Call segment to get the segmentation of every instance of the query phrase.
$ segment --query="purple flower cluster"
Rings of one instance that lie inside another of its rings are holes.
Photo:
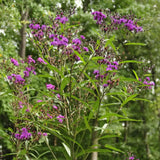
[[[118,68],[118,62],[116,61],[112,62],[111,64],[111,62],[107,62],[108,64],[106,70],[107,71],[113,70],[117,70]]]
[[[59,14],[55,19],[55,20],[59,20],[61,22],[59,23],[65,24],[68,20],[68,18],[64,16],[62,18]]]
[[[45,133],[38,132],[38,135],[42,136],[40,135],[47,136],[47,133],[43,132]]]
[[[53,42],[52,40],[51,45],[58,46],[58,47],[61,46],[67,46],[68,44],[68,39],[62,35],[61,36],[60,34],[58,39],[58,35],[51,34],[49,37],[49,38],[53,38]]]
[[[147,85],[146,88],[151,89],[153,87],[150,87],[155,85],[155,84],[152,80],[151,82],[149,77],[146,77],[143,82],[143,84]],[[141,81],[141,79],[138,80]]]
[[[92,15],[94,15],[94,20],[97,20],[97,24],[100,24],[104,21],[102,20],[106,18],[106,14],[105,16],[102,12],[98,11],[94,11],[96,12],[92,12]]]
[[[8,78],[11,82],[14,78],[14,83],[19,84],[24,84],[25,80],[21,77],[21,75],[12,74],[11,76],[8,76]]]
[[[75,39],[74,40],[73,38],[72,43],[76,45],[81,45],[81,40],[77,38]]]
[[[117,70],[118,68],[118,62],[117,61],[111,62],[110,62],[106,60],[105,62],[107,65],[106,71],[114,70]],[[109,73],[105,72],[105,73],[101,75],[99,70],[94,70],[93,73],[94,74],[96,79],[102,79],[103,81],[104,77],[105,79],[108,74]],[[109,85],[113,85],[114,81],[108,80],[107,79],[107,83],[104,83],[103,86],[105,88],[109,86]],[[116,73],[113,73],[113,77],[115,74]],[[100,63],[99,60],[98,63]]]
[[[61,115],[59,115],[58,117],[57,115],[57,120],[61,123],[63,123],[63,120],[65,117]]]
[[[21,131],[22,131],[21,134],[17,133],[15,133],[15,138],[18,139],[22,140],[26,140],[30,138],[31,138],[32,134],[28,132],[26,128],[22,128]]]
[[[47,89],[50,89],[54,90],[55,88],[55,86],[51,84],[46,84]]]
[[[11,58],[11,64],[12,62],[15,66],[19,66],[18,60],[17,62],[15,59]]]
[[[100,75],[100,74],[99,70],[94,70],[93,73],[94,74],[96,79],[100,79],[98,78],[102,79],[105,78],[107,74],[103,75]]]
[[[143,30],[143,28],[137,25],[134,21],[129,19],[130,20],[123,18],[117,19],[113,18],[113,23],[116,24],[121,25],[119,24],[124,24],[125,28],[126,26],[129,31],[134,31],[135,30],[137,32],[142,32]]]
[[[84,39],[86,38],[82,35],[80,35],[81,40],[82,39]]]
[[[29,27],[34,30],[38,30],[41,29],[40,25],[38,24],[30,24]]]
[[[26,67],[26,70],[22,73],[24,73],[24,77],[29,77],[31,71],[35,76],[36,74],[35,69],[32,65],[31,67]]]
[[[136,157],[133,156],[129,157],[129,160],[134,160],[135,158]],[[135,159],[138,160],[140,159]]]
[[[28,57],[28,64],[33,63],[31,62],[35,63],[35,62],[34,58],[33,60],[30,54]]]
[[[20,100],[19,104],[19,108],[22,109],[23,108],[22,104],[23,104]]]
[[[57,110],[59,108],[57,106],[53,105],[52,107]]]
[[[38,61],[41,63],[46,64],[47,64],[43,59],[39,57],[37,60]]]
[[[83,50],[87,52],[90,50],[86,47],[83,47]]]
[[[37,100],[37,103],[44,102],[41,100]]]

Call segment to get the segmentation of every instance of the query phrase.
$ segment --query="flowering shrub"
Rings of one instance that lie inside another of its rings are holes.
[[[7,74],[9,86],[12,88],[14,97],[12,104],[13,110],[13,114],[16,118],[13,120],[14,126],[12,136],[12,141],[17,141],[20,143],[16,143],[18,150],[22,150],[26,140],[30,147],[26,147],[27,152],[25,154],[26,157],[33,157],[32,146],[41,142],[42,135],[53,157],[57,160],[56,155],[50,146],[49,135],[53,136],[61,142],[67,152],[66,159],[69,157],[74,160],[81,159],[87,159],[89,153],[98,152],[108,152],[108,150],[122,152],[122,151],[107,144],[103,146],[99,146],[97,142],[91,138],[100,139],[105,137],[110,125],[115,117],[120,122],[119,118],[130,120],[126,115],[120,113],[125,105],[130,101],[135,101],[140,88],[151,88],[154,84],[147,76],[143,83],[139,80],[135,78],[129,79],[121,76],[121,70],[123,70],[124,64],[132,62],[126,62],[120,59],[120,54],[116,50],[111,38],[106,42],[105,38],[105,33],[95,42],[86,40],[84,35],[79,35],[79,29],[74,26],[69,26],[69,19],[62,15],[57,15],[52,25],[40,24],[33,23],[29,25],[33,37],[33,41],[39,50],[39,57],[36,61],[30,54],[25,61],[19,62],[11,57],[11,61],[13,69],[5,68]],[[142,27],[138,27],[134,21],[126,18],[119,18],[112,17],[113,25],[119,25],[123,24],[129,31],[135,30],[136,32],[143,31]],[[32,80],[37,76],[42,77],[47,77],[47,83],[43,85],[46,89],[35,91],[33,98],[29,90],[36,90],[32,84]],[[98,25],[102,25],[105,21],[106,15],[101,12],[97,11],[92,13]],[[112,108],[105,109],[108,97],[117,101],[118,106],[115,112]],[[135,88],[131,93],[126,86],[133,84]],[[83,146],[83,139],[86,135],[87,141]],[[39,70],[43,66],[43,72]],[[110,44],[113,48],[108,47]],[[124,90],[125,86],[128,89]],[[113,136],[111,133],[109,136]]]

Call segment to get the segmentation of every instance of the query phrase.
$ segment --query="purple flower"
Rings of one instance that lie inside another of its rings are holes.
[[[51,45],[57,46],[58,44],[58,42],[57,41],[53,41],[52,40]]]
[[[16,139],[20,139],[20,134],[16,133],[15,132],[15,137]]]
[[[35,75],[36,75],[36,72],[35,71],[31,72]]]
[[[37,100],[37,104],[38,103],[42,102],[42,100]]]
[[[47,29],[46,28],[46,25],[42,25],[41,28],[43,30]]]
[[[59,108],[57,106],[53,105],[53,108],[57,110]]]
[[[106,16],[106,14],[105,16],[102,12],[96,11],[91,13],[93,14],[91,15],[94,15],[94,20],[97,20],[97,24],[101,24],[104,18],[105,20]]]
[[[108,85],[109,84],[103,84],[103,86],[105,89]]]
[[[42,135],[42,133],[40,132],[38,132],[38,135]]]
[[[85,39],[86,38],[82,35],[80,35],[81,39]]]
[[[49,114],[47,112],[47,116],[51,119],[54,118]]]
[[[29,72],[27,71],[22,72],[24,73],[24,77],[29,77]]]
[[[105,69],[107,70],[105,71],[108,71],[113,70],[111,69],[113,68],[109,67]]]
[[[74,55],[74,57],[76,61],[80,61],[80,57],[79,57],[76,55]]]
[[[57,119],[61,124],[63,121],[63,120],[65,117],[61,115],[59,115],[58,117],[57,115]]]
[[[132,157],[129,157],[129,160],[134,160],[134,159],[133,155]]]
[[[19,104],[19,108],[23,108],[22,104],[23,104],[20,100]]]
[[[14,83],[24,84],[25,80],[20,76],[22,75],[14,75],[15,79]]]
[[[99,70],[94,70],[93,74],[97,74],[95,75],[99,74]]]
[[[30,112],[30,109],[28,108],[27,107],[26,112]]]
[[[25,139],[29,139],[32,135],[32,134],[28,132],[26,128],[23,128],[21,129],[22,133],[21,134],[17,133],[15,134],[15,138],[23,140]]]
[[[28,67],[26,67],[26,70],[30,72],[31,72],[32,68]]]
[[[127,19],[121,18],[120,21],[120,23],[126,23],[127,21]]]
[[[55,20],[60,20],[61,18],[58,14],[57,17],[56,16]]]
[[[60,99],[61,98],[60,94],[57,94],[57,98]]]
[[[50,38],[54,38],[56,36],[54,34],[50,34],[49,37]]]
[[[46,64],[47,64],[43,59],[39,57],[37,60],[38,61],[41,63]]]
[[[77,38],[78,39],[73,39],[72,42],[77,45],[80,45],[81,44],[81,40]]]
[[[36,25],[31,24],[30,27],[32,29],[36,30],[40,29],[40,25],[38,24],[34,24]]]
[[[47,89],[50,89],[54,90],[55,88],[55,86],[51,84],[46,84]]]
[[[149,83],[149,85],[154,86],[155,86],[155,83],[153,81]]]
[[[8,80],[12,80],[12,76],[8,76],[8,78],[7,76]]]
[[[47,136],[47,133],[43,133],[43,136]]]
[[[29,65],[31,62],[35,63],[35,62],[34,58],[33,60],[30,54],[28,57],[28,61]]]
[[[118,65],[118,63],[119,62],[116,61],[112,62],[113,64]]]
[[[100,74],[97,74],[95,77],[97,80],[100,76]]]
[[[67,17],[63,17],[61,18],[60,19],[60,23],[65,24],[68,20],[68,18]]]
[[[148,77],[145,78],[147,79],[145,80],[150,81],[150,78]]]
[[[83,47],[83,50],[87,52],[90,50],[86,47]]]
[[[11,58],[11,64],[12,62],[15,66],[19,66],[18,61],[14,60],[16,59]]]
[[[138,32],[142,32],[143,30],[143,28],[141,27],[136,27],[136,31]]]

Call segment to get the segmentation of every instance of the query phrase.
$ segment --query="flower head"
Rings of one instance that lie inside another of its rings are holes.
[[[105,16],[102,12],[96,11],[91,13],[93,14],[91,15],[94,15],[94,20],[97,20],[97,24],[101,24],[104,18],[105,20],[106,16],[106,14]]]
[[[47,64],[43,59],[39,57],[37,60],[38,61],[41,63],[46,64]]]
[[[19,66],[18,60],[17,62],[15,59],[11,58],[11,64],[12,62],[15,66]]]
[[[63,120],[65,117],[61,115],[59,115],[58,117],[57,115],[57,119],[61,124],[63,121]]]
[[[33,60],[30,54],[28,57],[28,61],[29,65],[31,62],[35,63],[35,62],[34,58]]]
[[[90,50],[86,47],[83,47],[83,50],[87,52]]]
[[[55,86],[51,84],[46,84],[47,89],[50,89],[54,90],[55,88]]]
[[[81,39],[85,39],[86,38],[82,35],[80,35]]]

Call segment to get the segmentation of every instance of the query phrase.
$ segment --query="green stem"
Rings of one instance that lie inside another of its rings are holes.
[[[53,156],[55,160],[57,160],[57,159],[51,148],[48,143],[47,140],[45,141],[49,149],[52,154],[52,156]]]

